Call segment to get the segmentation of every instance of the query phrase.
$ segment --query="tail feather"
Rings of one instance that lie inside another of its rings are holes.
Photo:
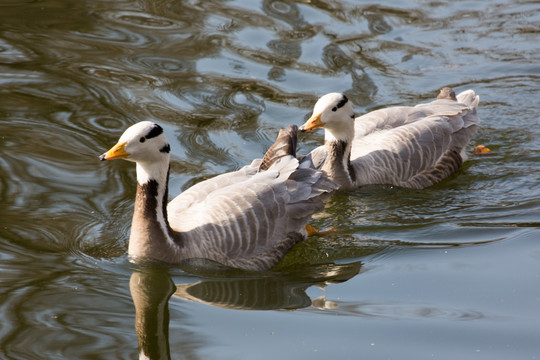
[[[460,155],[463,162],[468,158],[466,156],[465,149],[473,135],[477,132],[480,120],[477,114],[477,110],[480,100],[479,96],[475,94],[474,90],[470,89],[464,91],[457,95],[457,101],[466,105],[469,109],[467,113],[462,116],[463,122],[463,128],[453,134],[451,150],[457,151]]]
[[[286,189],[289,199],[287,205],[288,220],[286,230],[290,233],[300,233],[305,235],[305,225],[312,214],[324,208],[324,202],[333,191],[337,190],[339,186],[331,180],[321,170],[311,166],[299,166],[299,162],[296,156],[297,137],[298,129],[296,125],[291,125],[285,129],[281,129],[275,142],[265,154],[259,166],[259,171],[277,171],[280,177],[286,176]]]
[[[480,98],[475,93],[472,89],[461,92],[461,93],[457,95],[457,100],[462,103],[466,105],[469,109],[468,113],[464,117],[465,122],[465,126],[470,125],[478,125],[480,120],[477,116],[477,109],[479,105]]]
[[[286,156],[291,156],[296,157],[297,135],[298,131],[298,127],[295,125],[290,125],[288,128],[280,130],[276,140],[274,144],[269,148],[265,154],[259,167],[260,171],[268,170],[277,160],[282,158]]]

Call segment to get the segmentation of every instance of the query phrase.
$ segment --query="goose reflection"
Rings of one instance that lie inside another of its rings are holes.
[[[157,267],[140,268],[133,271],[130,281],[130,289],[135,307],[135,328],[138,340],[140,359],[170,359],[169,336],[169,315],[168,302],[171,296],[220,308],[239,310],[293,310],[312,306],[321,309],[338,307],[336,303],[329,301],[322,297],[312,300],[305,291],[312,286],[324,287],[328,284],[344,282],[358,274],[361,267],[360,261],[347,264],[330,264],[293,268],[277,273],[272,272],[252,274],[243,272],[242,276],[203,279],[191,284],[174,284],[168,269]]]
[[[168,301],[176,289],[174,284],[167,270],[162,268],[149,268],[138,270],[133,272],[130,279],[130,291],[135,307],[135,328],[138,340],[139,348],[139,359],[170,359],[169,336],[169,316]]]
[[[283,274],[254,278],[220,279],[202,280],[192,284],[177,284],[174,296],[180,298],[221,308],[240,310],[277,310],[282,309],[293,310],[310,306],[322,307],[321,298],[313,300],[306,294],[306,289],[313,285],[324,286],[329,283],[336,283],[346,281],[360,272],[361,262],[341,265],[320,265],[301,272],[293,271]]]

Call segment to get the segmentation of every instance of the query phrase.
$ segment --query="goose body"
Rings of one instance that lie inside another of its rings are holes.
[[[153,122],[145,121],[136,124],[127,129],[113,148],[100,156],[100,160],[124,159],[136,162],[137,178],[137,189],[128,252],[131,258],[177,263],[190,259],[201,259],[210,260],[231,267],[249,270],[265,270],[275,265],[292,246],[306,237],[305,225],[312,213],[322,208],[324,195],[335,189],[336,185],[319,170],[300,167],[295,155],[297,128],[293,126],[281,131],[276,142],[269,150],[263,160],[257,160],[237,171],[227,173],[199,183],[177,196],[167,206],[170,149],[162,128]]]
[[[477,130],[479,120],[477,113],[479,98],[472,89],[465,91],[456,96],[452,89],[444,88],[436,100],[429,103],[412,106],[402,106],[386,108],[374,111],[355,118],[352,106],[344,94],[330,93],[320,98],[314,108],[313,115],[299,130],[304,131],[325,127],[325,143],[311,152],[307,157],[313,166],[321,169],[343,189],[352,189],[371,184],[382,184],[419,189],[434,185],[457,171],[467,158],[464,150],[470,139]]]

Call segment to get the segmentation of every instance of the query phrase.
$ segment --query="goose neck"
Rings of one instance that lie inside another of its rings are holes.
[[[325,145],[328,157],[323,166],[323,170],[336,182],[340,185],[342,189],[351,188],[356,178],[355,173],[350,161],[351,147],[351,143],[344,140],[331,139],[333,140],[326,140]]]
[[[174,239],[178,236],[171,228],[169,224],[167,215],[168,181],[169,173],[168,166],[161,167],[160,171],[149,172],[148,168],[137,163],[137,190],[128,252],[130,256],[138,258],[148,258],[153,260],[168,261],[168,257],[173,253],[171,249],[175,247]]]

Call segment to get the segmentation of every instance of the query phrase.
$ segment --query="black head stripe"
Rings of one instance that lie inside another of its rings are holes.
[[[159,150],[159,151],[163,153],[169,153],[170,151],[170,145],[168,144],[164,146]]]
[[[342,99],[338,102],[337,107],[337,108],[341,108],[342,107],[348,102],[348,98],[344,95],[342,95]]]
[[[156,124],[154,124],[154,125],[150,131],[145,137],[146,139],[150,139],[158,136],[163,133],[163,131],[162,127]]]

